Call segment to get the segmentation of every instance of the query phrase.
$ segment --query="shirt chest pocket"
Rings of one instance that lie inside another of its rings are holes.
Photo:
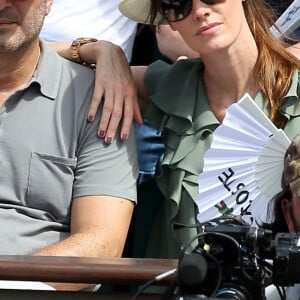
[[[46,213],[50,220],[65,223],[69,223],[72,198],[72,192],[74,177],[74,171],[76,164],[76,158],[68,158],[55,156],[33,152],[31,156],[26,201],[26,205],[34,209],[40,210]]]

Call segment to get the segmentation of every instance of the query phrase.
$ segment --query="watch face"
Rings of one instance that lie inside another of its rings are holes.
[[[77,41],[79,44],[83,44],[91,42],[95,42],[98,40],[94,38],[78,38]]]
[[[92,42],[96,42],[98,40],[94,38],[78,38],[72,42],[72,46],[75,47],[79,47],[81,45]]]

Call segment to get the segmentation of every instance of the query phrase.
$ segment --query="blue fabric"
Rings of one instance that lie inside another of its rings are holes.
[[[138,185],[154,177],[159,171],[159,163],[162,155],[164,151],[164,145],[162,140],[161,135],[156,129],[151,126],[145,121],[143,125],[139,125],[135,124],[135,131],[137,143],[138,152],[139,172]]]

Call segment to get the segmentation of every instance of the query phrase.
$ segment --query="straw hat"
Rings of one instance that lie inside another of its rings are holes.
[[[151,0],[123,0],[119,5],[119,9],[123,15],[127,16],[130,19],[139,23],[148,24],[150,23],[150,18]],[[166,23],[162,15],[158,14],[154,21],[154,25],[162,24]]]

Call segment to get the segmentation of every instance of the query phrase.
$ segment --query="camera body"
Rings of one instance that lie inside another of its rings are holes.
[[[266,300],[265,291],[266,286],[273,284],[279,286],[290,286],[300,282],[300,233],[278,233],[273,241],[271,231],[254,227],[225,224],[226,225],[210,225],[202,227],[202,231],[198,236],[198,246],[190,253],[185,253],[179,261],[178,268],[178,279],[179,295],[178,299],[186,300],[191,299],[225,299],[248,300]]]
[[[299,270],[300,262],[300,233],[278,233],[275,238],[274,246],[275,252],[273,260],[273,278],[272,282],[277,285],[284,286],[290,286],[296,283],[300,283],[300,268]]]

